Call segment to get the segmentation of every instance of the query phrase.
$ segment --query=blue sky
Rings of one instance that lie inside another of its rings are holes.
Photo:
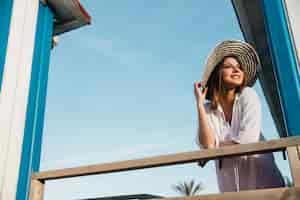
[[[179,0],[149,1],[143,0],[103,1],[81,0],[82,3],[92,17],[92,25],[61,35],[59,44],[52,52],[50,68],[41,165],[41,170],[57,169],[94,164],[188,151],[198,150],[195,140],[197,125],[197,116],[192,84],[200,79],[206,56],[217,42],[227,39],[243,39],[230,1],[208,0],[204,1],[194,0],[183,1]],[[110,174],[60,180],[46,182],[46,199],[74,199],[127,194],[146,193],[167,196],[177,196],[171,186],[181,181],[192,179],[203,183],[205,188],[202,193],[218,193],[214,171],[213,162],[203,169],[194,163],[190,164]],[[261,98],[263,107],[263,132],[269,140],[278,136],[258,82],[254,87]],[[282,169],[287,167],[287,161],[283,161],[280,153],[276,158]]]

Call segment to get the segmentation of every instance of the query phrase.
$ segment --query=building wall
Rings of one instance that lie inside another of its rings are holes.
[[[30,178],[33,172],[39,171],[42,143],[42,138],[46,100],[48,77],[50,54],[52,44],[54,16],[51,9],[40,0],[5,0],[0,2],[0,89],[0,192],[0,200],[25,200],[29,198]],[[67,14],[74,16],[79,19],[79,26],[87,23],[77,16],[78,12],[83,12],[82,8],[73,7],[79,3],[76,1],[71,1],[67,4],[63,4],[59,0],[51,2],[59,6],[58,9],[63,12],[67,7],[78,10],[74,13]]]
[[[4,63],[3,76],[0,95],[0,132],[1,130],[0,140],[0,199],[11,200],[16,199],[16,194],[19,175],[19,168],[23,146],[24,132],[29,93],[33,59],[35,39],[37,19],[39,4],[39,0],[13,0],[12,11],[9,32],[6,57]]]
[[[17,190],[17,200],[21,200],[28,199],[30,184],[30,177],[33,171],[39,171],[42,144],[42,140],[46,99],[48,78],[49,61],[52,42],[53,24],[53,12],[46,6],[40,3],[39,7],[38,18],[35,41],[33,60],[31,75],[29,95],[27,107],[23,143],[18,185]]]

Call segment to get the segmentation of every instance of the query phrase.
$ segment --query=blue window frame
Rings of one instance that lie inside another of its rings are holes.
[[[290,34],[286,17],[285,8],[285,3],[281,0],[263,0],[262,5],[265,17],[267,32],[268,41],[271,47],[272,62],[274,66],[279,87],[278,89],[280,96],[281,106],[284,113],[285,124],[287,131],[290,136],[300,135],[299,117],[300,115],[300,79],[299,75],[295,49],[294,49]]]
[[[5,63],[6,53],[8,40],[10,25],[12,10],[12,8],[13,0],[7,0],[3,1],[0,1],[0,45],[0,91],[1,89],[2,81],[4,65]]]
[[[45,107],[47,88],[50,54],[52,42],[53,26],[53,13],[48,7],[40,3],[39,6],[36,34],[32,67],[30,86],[27,109],[23,143],[18,185],[16,199],[19,200],[24,200],[29,198],[30,177],[32,172],[39,171],[40,164],[41,148],[44,119]]]

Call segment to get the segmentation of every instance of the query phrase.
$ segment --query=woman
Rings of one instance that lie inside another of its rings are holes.
[[[259,59],[253,47],[247,43],[241,41],[230,40],[220,43],[210,54],[206,63],[206,68],[201,83],[195,83],[194,87],[197,104],[198,117],[199,121],[198,140],[201,147],[206,148],[216,148],[229,145],[241,144],[257,142],[264,139],[261,133],[261,107],[259,99],[256,93],[251,87],[256,82],[256,68],[259,63]],[[273,153],[256,155],[225,158],[216,163],[216,170],[220,192],[228,192],[244,190],[276,187],[280,187],[284,186],[284,181],[274,161]]]

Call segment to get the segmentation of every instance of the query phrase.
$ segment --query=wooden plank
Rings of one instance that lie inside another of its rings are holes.
[[[295,187],[299,187],[300,185],[300,164],[298,147],[300,146],[290,146],[292,147],[287,147],[288,156],[290,165],[291,172],[293,180],[293,183]]]
[[[162,200],[299,200],[300,198],[300,188],[275,188],[271,189],[265,189],[253,190],[237,192],[232,192],[217,194],[204,195],[188,197],[163,198],[165,199]]]
[[[159,199],[162,199],[163,198],[162,196],[147,194],[136,194],[132,195],[123,195],[111,196],[107,196],[95,198],[95,200],[127,200],[131,199],[142,200]]]
[[[43,200],[44,198],[44,183],[43,181],[35,180],[37,179],[32,179],[31,182],[30,189],[30,193],[29,200]]]
[[[45,180],[65,178],[70,177],[74,177],[97,174],[125,171],[131,170],[148,168],[171,165],[195,162],[201,160],[208,160],[217,159],[223,157],[235,156],[262,153],[285,150],[289,146],[294,146],[300,144],[300,137],[288,137],[290,138],[285,138],[263,142],[248,144],[244,144],[229,146],[213,149],[207,149],[199,151],[187,152],[175,154],[153,157],[142,159],[130,160],[110,163],[93,165],[88,166],[56,170],[41,172],[33,174],[33,178],[38,179]]]

